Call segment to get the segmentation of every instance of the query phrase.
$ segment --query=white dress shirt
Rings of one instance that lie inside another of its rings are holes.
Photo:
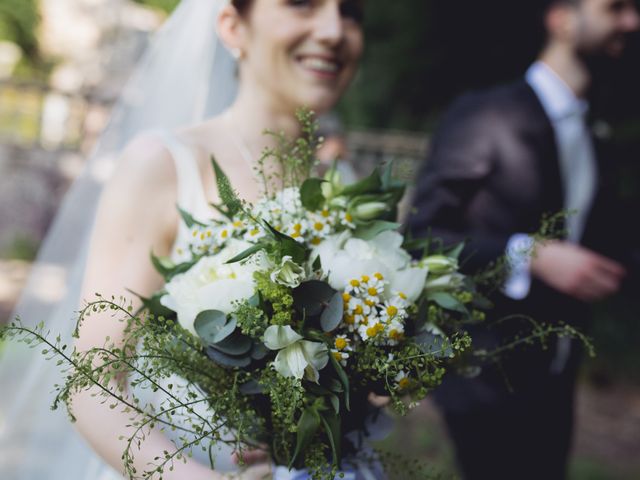
[[[595,194],[598,176],[596,159],[593,145],[586,121],[588,106],[587,102],[578,98],[564,81],[545,63],[537,61],[526,72],[526,80],[538,97],[553,127],[556,139],[564,196],[564,208],[570,213],[566,220],[567,240],[576,243],[580,242]],[[530,289],[531,280],[529,268],[532,240],[527,234],[517,234],[511,237],[507,247],[507,253],[512,266],[510,275],[505,284],[503,290],[506,295],[514,299],[525,299]]]

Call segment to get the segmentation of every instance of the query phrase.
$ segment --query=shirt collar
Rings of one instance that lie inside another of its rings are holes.
[[[585,117],[589,108],[588,102],[577,97],[566,83],[547,65],[541,61],[537,61],[531,65],[526,74],[526,81],[534,90],[543,106],[544,109],[552,121],[556,121],[576,115]]]

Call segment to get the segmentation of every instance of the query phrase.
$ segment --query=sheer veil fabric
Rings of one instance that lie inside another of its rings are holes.
[[[100,193],[122,149],[133,137],[147,130],[170,131],[218,114],[231,104],[236,93],[235,61],[222,45],[215,28],[217,16],[227,0],[183,0],[173,14],[153,37],[114,109],[109,123],[88,161],[82,175],[71,187],[45,240],[15,313],[29,327],[43,322],[54,337],[60,332],[63,342],[70,344],[75,314],[81,302],[79,294],[94,215]],[[6,345],[0,358],[0,478],[16,480],[100,480],[113,477],[102,461],[73,429],[64,411],[51,412],[49,407],[53,399],[52,389],[62,379],[55,361],[45,361],[39,350],[32,350],[21,344]]]

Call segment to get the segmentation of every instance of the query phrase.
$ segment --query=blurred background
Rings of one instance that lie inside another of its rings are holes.
[[[109,109],[150,36],[179,0],[0,0],[0,321],[7,321],[38,247],[67,188],[82,167],[85,158],[107,120]],[[540,32],[536,30],[530,5],[536,0],[458,0],[454,1],[406,0],[395,2],[367,2],[366,25],[368,44],[363,66],[352,89],[327,125],[327,135],[339,137],[356,169],[363,171],[371,165],[390,158],[398,160],[401,175],[409,176],[427,153],[429,135],[449,101],[465,91],[514,80],[522,75],[537,53]],[[595,308],[596,321],[593,333],[598,355],[584,366],[579,392],[577,433],[571,479],[640,479],[640,299],[636,298],[617,298]],[[591,108],[595,129],[610,140],[610,167],[616,174],[619,192],[640,209],[640,37],[636,37],[622,65],[603,79]],[[452,472],[454,459],[432,407],[426,402],[400,423],[402,442],[396,434],[383,445],[386,449],[400,449],[407,457],[419,457],[430,462],[435,471]]]

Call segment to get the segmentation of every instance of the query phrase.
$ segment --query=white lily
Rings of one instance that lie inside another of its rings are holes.
[[[325,367],[329,360],[327,348],[325,344],[305,340],[289,326],[272,325],[265,330],[264,339],[265,346],[271,350],[279,350],[274,363],[274,369],[283,376],[300,379],[304,378],[317,383],[319,379],[319,371]]]

